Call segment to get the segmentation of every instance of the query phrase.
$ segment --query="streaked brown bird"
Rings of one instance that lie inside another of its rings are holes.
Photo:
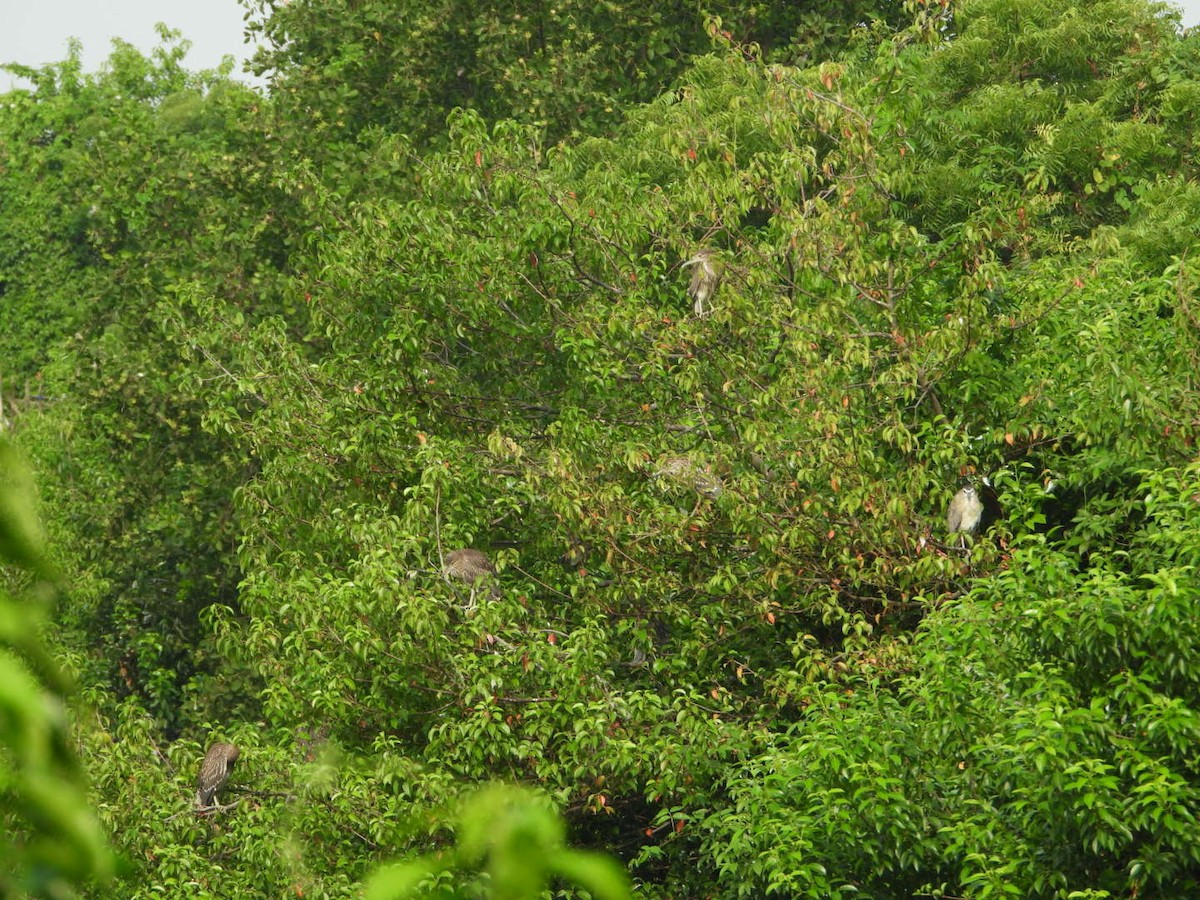
[[[708,305],[715,295],[721,281],[723,266],[716,257],[715,251],[709,248],[702,248],[693,257],[683,264],[683,268],[694,267],[688,288],[688,296],[693,302],[694,313],[698,318],[706,315],[711,309]]]
[[[240,754],[239,748],[232,743],[216,742],[209,748],[201,765],[196,784],[197,789],[196,802],[198,808],[208,808],[215,805],[220,805],[217,794],[225,785]]]
[[[470,586],[470,596],[466,609],[470,611],[476,608],[476,595],[479,588],[486,584],[493,600],[497,599],[502,595],[495,581],[497,570],[486,554],[473,548],[465,548],[449,552],[445,557],[444,568],[445,576],[464,582]]]

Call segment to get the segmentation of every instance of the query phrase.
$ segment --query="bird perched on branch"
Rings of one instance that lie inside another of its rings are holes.
[[[470,596],[467,607],[468,612],[476,608],[476,592],[482,586],[487,584],[492,600],[498,599],[502,594],[495,580],[498,571],[486,554],[471,547],[452,551],[446,555],[444,562],[444,572],[446,576],[463,582],[470,586]]]
[[[575,570],[582,568],[586,562],[589,549],[587,545],[581,541],[573,537],[568,539],[568,546],[566,551],[559,559],[560,564],[568,569]]]
[[[983,504],[978,495],[974,486],[968,484],[959,490],[950,503],[947,514],[947,525],[949,533],[973,533],[978,529],[983,511]]]
[[[709,248],[702,248],[690,259],[683,263],[683,267],[694,267],[688,288],[688,296],[693,302],[694,313],[698,317],[702,317],[712,310],[707,305],[714,297],[720,284],[723,270],[723,266],[716,256],[715,251]]]
[[[196,807],[203,809],[219,804],[217,794],[225,785],[240,754],[239,748],[232,743],[217,742],[210,747],[201,765],[196,784]]]
[[[716,500],[722,495],[723,487],[721,480],[713,474],[711,465],[699,463],[686,456],[667,456],[660,459],[658,468],[652,473],[654,477],[669,482],[688,487],[709,499]]]

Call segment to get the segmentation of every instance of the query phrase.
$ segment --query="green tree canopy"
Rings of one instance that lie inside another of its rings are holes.
[[[274,92],[266,99],[216,77],[130,98],[118,86],[131,73],[154,85],[165,62],[131,57],[87,85],[100,120],[85,168],[103,199],[80,273],[71,273],[62,231],[43,232],[57,290],[87,283],[102,301],[82,309],[65,298],[42,374],[54,403],[20,414],[20,437],[42,472],[44,505],[76,598],[58,617],[92,711],[79,722],[105,818],[138,866],[135,896],[195,886],[208,896],[350,896],[375,862],[413,853],[421,860],[372,882],[472,894],[482,853],[449,849],[460,796],[497,777],[529,784],[563,813],[571,841],[619,855],[646,896],[1187,896],[1196,882],[1194,621],[1198,422],[1194,112],[1197,40],[1160,6],[1131,0],[1061,4],[968,0],[909,4],[900,27],[834,28],[836,53],[793,7],[726,10],[710,36],[689,11],[654,10],[649,26],[617,6],[506,11],[297,3],[257,6]],[[187,807],[194,766],[212,739],[237,743],[236,808],[198,817]],[[443,575],[446,554],[468,546],[487,553],[497,570],[495,600]],[[978,535],[947,535],[944,510],[966,477],[986,502]],[[85,185],[83,158],[45,172],[44,205]],[[19,95],[13,134],[34,114],[56,123],[60,90]],[[721,282],[700,309],[688,292],[702,250]],[[16,262],[32,223],[13,221],[0,254]]]
[[[536,125],[553,138],[607,129],[620,120],[631,105],[652,100],[669,87],[695,57],[710,51],[712,32],[762,49],[767,58],[791,63],[822,57],[844,46],[852,27],[879,19],[898,21],[903,13],[897,0],[792,3],[740,2],[646,4],[626,2],[501,3],[339,2],[244,0],[252,17],[249,31],[266,42],[254,61],[255,72],[270,76],[273,92],[285,115],[298,120],[320,140],[352,140],[369,127],[410,135],[420,144],[441,143],[447,114],[455,108],[475,109],[488,120],[507,119]]]

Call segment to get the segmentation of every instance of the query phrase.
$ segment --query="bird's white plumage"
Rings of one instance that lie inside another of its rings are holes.
[[[983,510],[983,506],[974,487],[969,485],[962,488],[951,501],[947,514],[947,525],[949,533],[972,533],[976,531],[979,525]]]

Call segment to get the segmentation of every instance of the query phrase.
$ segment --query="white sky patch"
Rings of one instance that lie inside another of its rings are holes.
[[[158,21],[180,31],[194,45],[184,63],[192,70],[216,67],[225,53],[237,59],[233,76],[253,83],[253,79],[242,71],[242,62],[252,54],[253,46],[243,42],[244,8],[234,0],[0,0],[0,62],[16,62],[35,67],[62,60],[66,54],[68,37],[78,37],[83,45],[84,70],[95,72],[109,55],[112,38],[119,37],[147,54],[160,43],[153,27]],[[1200,0],[1176,0],[1183,13],[1184,27],[1200,26]],[[13,76],[0,72],[0,92],[21,84]]]
[[[110,54],[112,38],[120,38],[147,55],[161,43],[154,27],[158,22],[180,32],[193,45],[183,63],[190,71],[215,68],[226,53],[236,58],[233,77],[253,83],[251,76],[241,70],[243,61],[253,54],[253,45],[244,42],[244,8],[234,0],[31,0],[0,0],[0,63],[15,62],[35,67],[65,59],[69,37],[81,40],[84,71],[95,72]],[[22,81],[7,73],[0,73],[0,92],[23,85]]]

